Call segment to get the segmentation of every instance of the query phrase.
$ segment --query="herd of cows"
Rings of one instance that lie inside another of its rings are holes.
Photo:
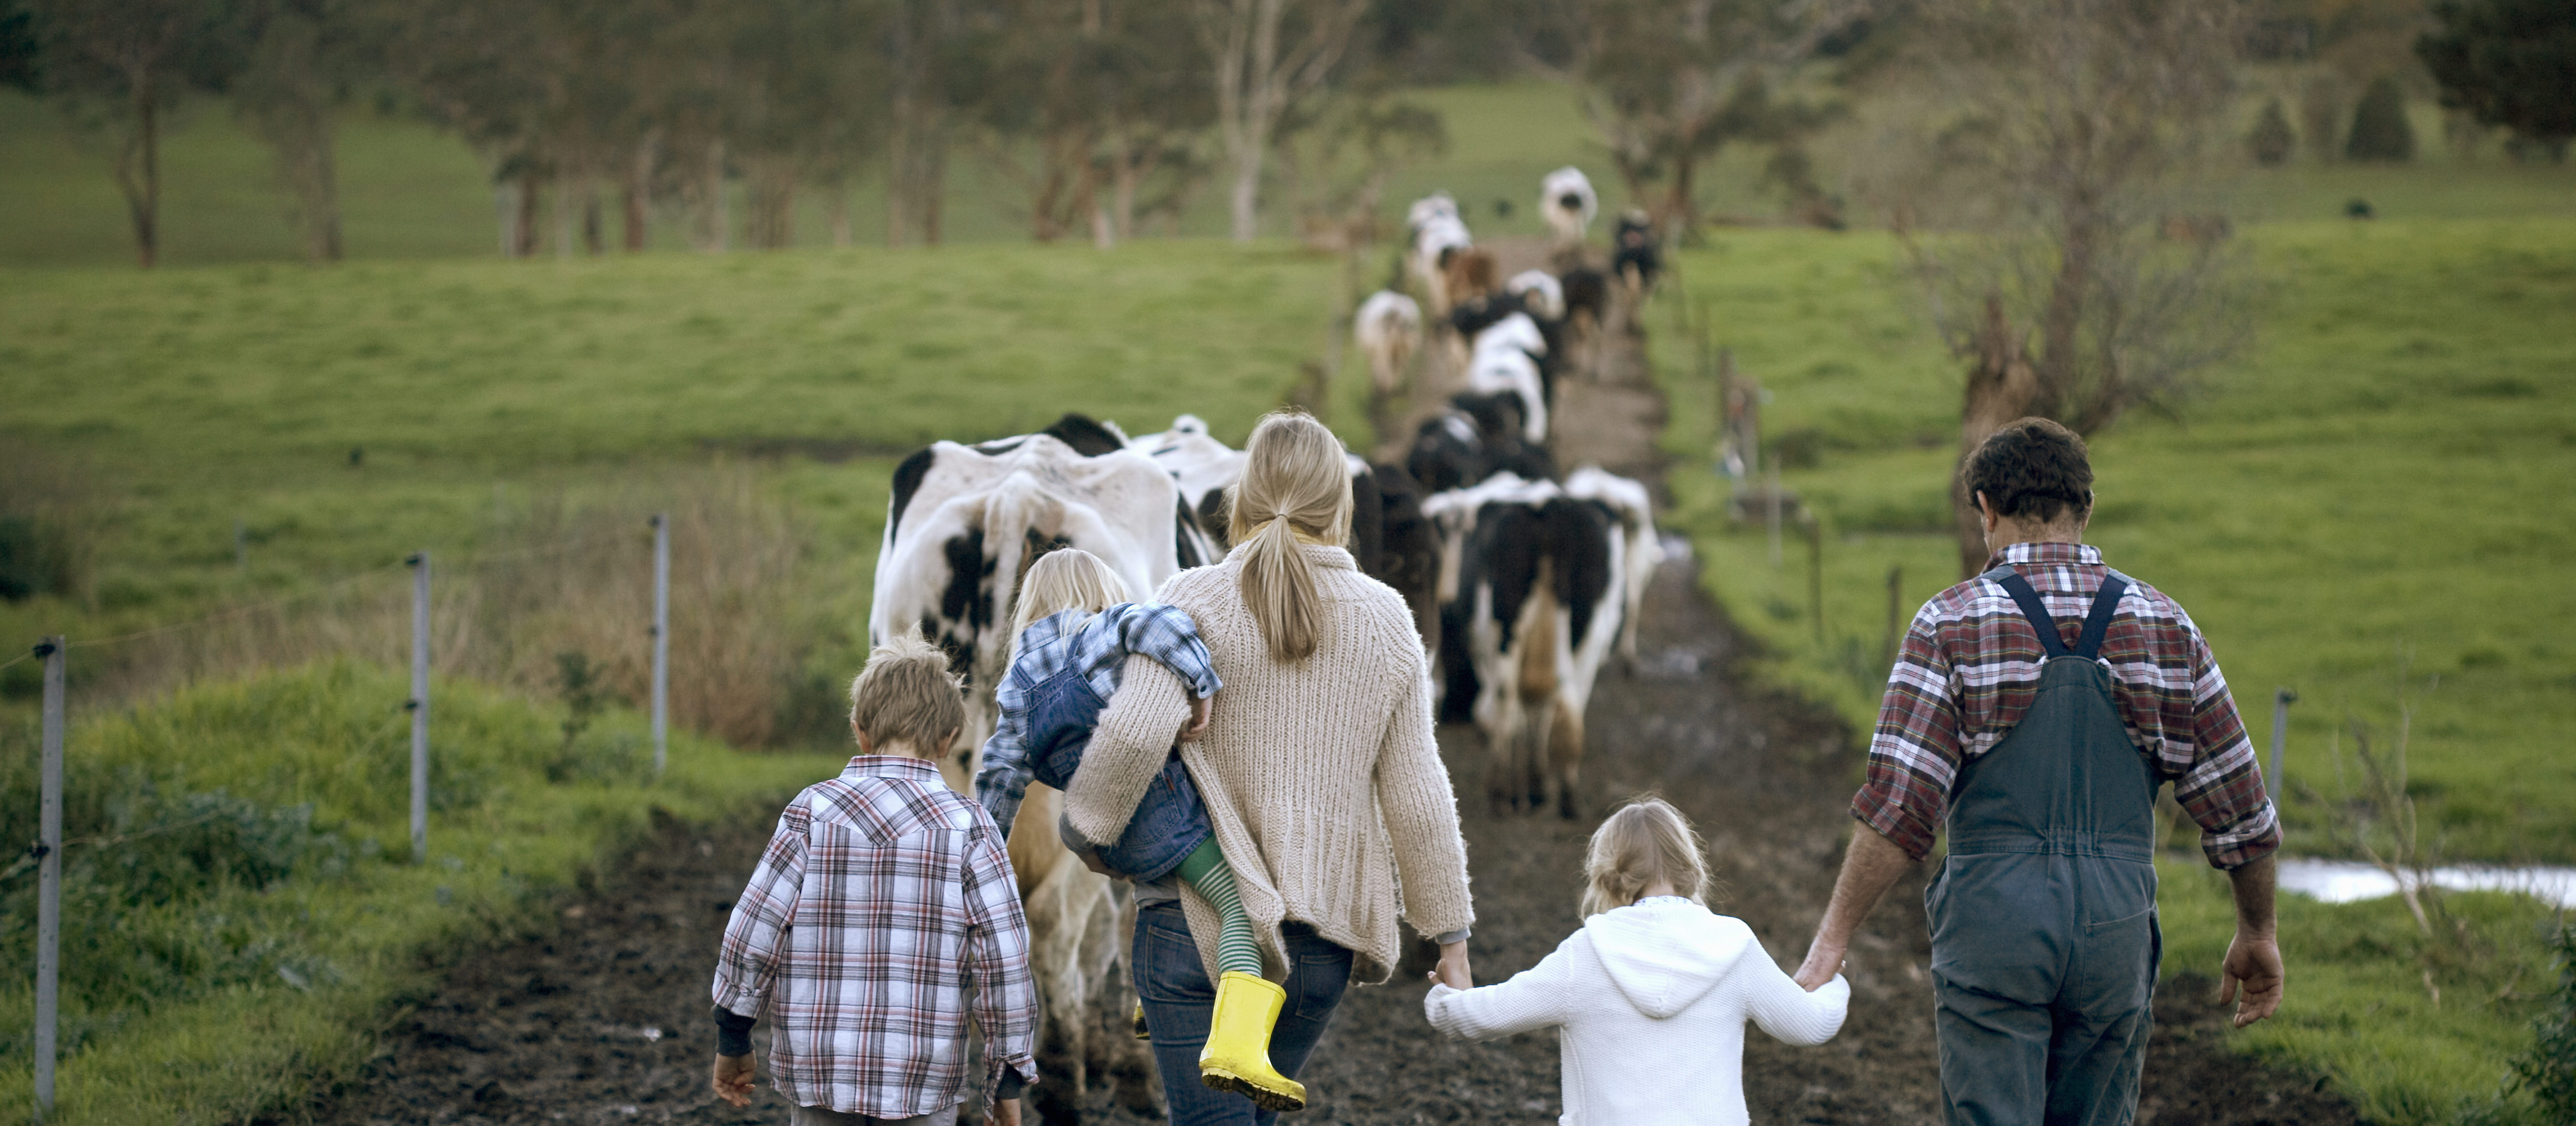
[[[1544,181],[1540,211],[1557,233],[1556,271],[1530,270],[1498,282],[1493,255],[1476,248],[1453,200],[1438,194],[1412,206],[1403,268],[1420,297],[1390,289],[1368,297],[1354,317],[1354,335],[1381,397],[1413,387],[1464,387],[1421,420],[1401,463],[1350,456],[1354,514],[1349,545],[1360,568],[1406,597],[1431,658],[1443,719],[1473,719],[1491,748],[1485,791],[1496,809],[1551,809],[1576,817],[1585,707],[1598,673],[1614,651],[1634,663],[1637,611],[1661,553],[1646,486],[1589,465],[1559,475],[1550,444],[1559,380],[1577,369],[1568,356],[1606,331],[1615,288],[1630,302],[1656,279],[1655,245],[1641,218],[1622,219],[1609,271],[1586,264],[1583,240],[1598,203],[1582,172],[1568,167]],[[1162,432],[1130,436],[1113,423],[1071,412],[1040,432],[966,444],[943,440],[909,455],[895,470],[868,621],[872,641],[914,628],[946,649],[968,685],[968,723],[941,767],[952,785],[970,793],[980,746],[995,724],[994,688],[1005,669],[1018,584],[1037,556],[1075,546],[1104,559],[1142,599],[1178,570],[1215,563],[1227,552],[1228,498],[1246,459],[1186,412]],[[1124,945],[1127,900],[1063,849],[1056,830],[1060,796],[1034,785],[1008,843],[1032,930],[1047,1029],[1041,1057],[1078,1092],[1112,1047],[1093,1032],[1095,1007]],[[1057,1091],[1038,1108],[1051,1120],[1074,1113]]]

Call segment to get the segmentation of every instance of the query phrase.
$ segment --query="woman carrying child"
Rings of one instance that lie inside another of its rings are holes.
[[[1221,563],[1180,573],[1157,596],[1194,623],[1226,697],[1201,732],[1170,753],[1204,688],[1152,654],[1131,654],[1065,793],[1065,843],[1103,868],[1127,850],[1132,820],[1164,803],[1152,792],[1185,781],[1194,787],[1244,919],[1231,929],[1223,903],[1184,875],[1138,881],[1134,969],[1173,1124],[1264,1123],[1305,1101],[1295,1080],[1350,981],[1383,982],[1398,958],[1398,909],[1418,930],[1441,940],[1440,979],[1468,986],[1467,934],[1473,916],[1453,794],[1434,741],[1428,666],[1407,605],[1395,591],[1360,573],[1345,547],[1352,508],[1345,449],[1329,430],[1303,413],[1266,416],[1247,443],[1247,469],[1232,498],[1231,552]],[[1227,939],[1250,927],[1251,950]]]
[[[1484,1039],[1549,1027],[1559,1027],[1565,1126],[1748,1123],[1740,1066],[1747,1020],[1782,1042],[1814,1046],[1835,1036],[1845,1016],[1850,987],[1839,974],[1810,994],[1778,967],[1743,921],[1711,912],[1705,905],[1708,880],[1700,840],[1679,812],[1659,798],[1646,798],[1617,810],[1594,832],[1587,857],[1583,927],[1533,968],[1497,985],[1461,990],[1435,983],[1425,998],[1426,1015],[1440,1032],[1456,1038]]]

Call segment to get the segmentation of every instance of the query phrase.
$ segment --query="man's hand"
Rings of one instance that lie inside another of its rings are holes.
[[[1437,968],[1431,976],[1433,980],[1457,990],[1466,990],[1474,987],[1471,975],[1467,940],[1441,944]]]
[[[2219,1000],[2222,1004],[2232,1001],[2238,1002],[2233,1027],[2242,1028],[2266,1018],[2275,1012],[2284,995],[2285,970],[2275,938],[2268,935],[2250,935],[2240,929],[2232,940],[2223,964]]]
[[[987,1116],[988,1126],[1021,1126],[1021,1100],[1017,1098],[998,1100],[991,1109],[992,1113]]]
[[[747,1054],[740,1056],[715,1056],[710,1084],[716,1096],[736,1108],[749,1107],[755,1088],[755,1058]]]
[[[1847,954],[1846,945],[1840,942],[1830,942],[1821,932],[1813,941],[1805,960],[1793,978],[1800,988],[1811,992],[1828,983],[1843,970]]]
[[[1803,988],[1811,992],[1829,982],[1842,969],[1851,938],[1880,899],[1901,874],[1917,862],[1900,847],[1868,825],[1856,826],[1829,904],[1806,959],[1794,979]]]
[[[1188,717],[1176,736],[1177,743],[1194,740],[1204,733],[1210,722],[1212,696],[1190,699]]]
[[[2241,995],[2233,1026],[2241,1028],[2271,1016],[2284,996],[2285,971],[2276,940],[2275,896],[2277,856],[2268,854],[2229,871],[2237,923],[2236,931],[2223,964],[2219,1002],[2225,1003]]]

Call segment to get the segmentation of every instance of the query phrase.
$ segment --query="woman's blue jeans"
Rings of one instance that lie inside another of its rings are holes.
[[[1209,1032],[1215,993],[1179,902],[1165,902],[1140,909],[1133,950],[1138,986],[1173,1126],[1211,1126],[1256,1123],[1267,1126],[1278,1119],[1276,1112],[1261,1111],[1244,1095],[1207,1088],[1199,1079],[1198,1058]],[[1286,999],[1269,1044],[1272,1067],[1294,1079],[1322,1037],[1348,983],[1354,958],[1352,951],[1317,936],[1310,926],[1292,921],[1282,927],[1292,971],[1284,984]]]

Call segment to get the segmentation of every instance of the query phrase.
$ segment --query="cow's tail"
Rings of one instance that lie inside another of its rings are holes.
[[[997,655],[1011,650],[1012,628],[1019,608],[1018,597],[1027,569],[1044,550],[1033,550],[1033,541],[1052,541],[1061,532],[1063,520],[1062,506],[1026,473],[1015,473],[996,488],[987,503],[985,537],[994,552],[993,620],[1003,642],[994,648]]]
[[[1552,559],[1542,559],[1528,599],[1524,603],[1517,639],[1520,651],[1517,671],[1519,697],[1523,704],[1523,726],[1518,735],[1518,760],[1523,792],[1534,809],[1545,800],[1551,777],[1551,737],[1566,712],[1560,693],[1559,652],[1564,643],[1559,620],[1561,607],[1554,588]]]

